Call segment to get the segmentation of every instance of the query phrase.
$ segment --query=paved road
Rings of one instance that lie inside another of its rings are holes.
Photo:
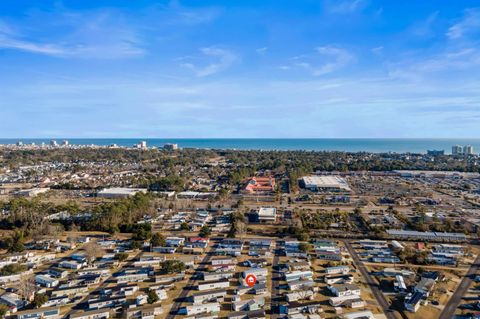
[[[379,305],[380,305],[388,319],[396,319],[396,317],[392,311],[390,310],[390,306],[383,294],[380,290],[377,283],[375,281],[370,275],[362,261],[360,259],[351,245],[349,241],[343,241],[355,263],[369,286]]]
[[[480,254],[479,254],[467,273],[463,278],[459,285],[443,310],[439,318],[440,319],[449,319],[454,318],[454,314],[457,308],[463,297],[472,283],[473,280],[479,269],[480,263]]]
[[[195,274],[190,277],[190,278],[188,282],[184,287],[183,285],[183,289],[177,298],[175,298],[175,301],[170,309],[166,318],[167,319],[173,319],[176,315],[181,306],[185,299],[188,295],[189,291],[189,288],[194,284],[196,280],[195,278]],[[210,246],[206,252],[205,257],[201,260],[200,265],[202,265],[202,267],[208,263],[213,255],[211,250],[213,246]],[[215,242],[214,245],[216,244]]]
[[[464,265],[466,266],[456,267],[452,266],[432,265],[419,265],[409,264],[408,267],[413,268],[422,268],[426,270],[437,270],[452,271],[456,271],[461,270],[468,271],[468,269],[472,266]],[[367,266],[374,266],[387,268],[392,267],[392,263],[383,263],[369,262],[365,262],[363,263]]]
[[[280,306],[279,297],[280,297],[279,290],[279,282],[281,278],[281,274],[277,271],[276,272],[273,268],[274,267],[279,264],[280,257],[279,256],[277,249],[277,242],[275,242],[274,255],[272,264],[272,283],[271,306],[271,314],[270,318],[272,319],[276,319],[280,316],[279,315],[277,311],[279,304]]]

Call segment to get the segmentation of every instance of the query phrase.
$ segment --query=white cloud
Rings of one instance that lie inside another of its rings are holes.
[[[112,8],[78,11],[71,10],[60,5],[53,11],[33,11],[22,20],[18,20],[15,24],[9,24],[0,20],[0,48],[65,58],[84,58],[107,59],[132,58],[147,54],[146,45],[142,35],[153,30],[170,30],[173,25],[179,25],[190,26],[210,22],[220,15],[221,10],[215,7],[197,8],[190,8],[182,6],[177,0],[165,6],[158,5],[144,8],[137,17],[126,12]]]
[[[382,46],[377,46],[379,47],[375,47],[371,49],[371,52],[376,55],[382,55],[384,50],[384,47]]]
[[[291,65],[285,65],[279,67],[283,70],[296,69],[304,69],[309,71],[314,76],[320,76],[332,73],[343,68],[355,60],[355,56],[345,49],[330,45],[315,48],[316,54],[304,54],[293,57],[289,59],[292,61]]]
[[[183,24],[192,25],[202,24],[210,22],[217,18],[220,14],[220,10],[215,9],[193,10],[186,10],[184,9],[177,12],[177,15],[172,21]]]
[[[367,1],[363,0],[336,0],[332,2],[330,2],[327,6],[327,10],[332,13],[341,14],[346,14],[355,12],[359,10],[365,6]]]
[[[438,19],[439,11],[434,11],[436,12],[431,13],[426,19],[419,21],[411,26],[410,29],[410,33],[415,36],[418,37],[427,37],[435,35],[434,28],[436,23]]]
[[[327,74],[338,70],[344,67],[354,60],[354,56],[346,50],[339,48],[331,46],[325,46],[323,47],[318,47],[317,50],[319,54],[332,58],[332,61],[326,63],[319,67],[313,68],[313,75],[318,76]]]
[[[480,115],[478,91],[480,87],[478,83],[459,81],[453,78],[432,77],[426,78],[420,83],[414,83],[407,80],[377,77],[345,76],[341,78],[312,78],[308,80],[279,80],[255,78],[232,78],[228,80],[190,77],[187,81],[172,81],[160,78],[150,80],[130,78],[92,79],[84,81],[74,81],[41,75],[27,77],[25,81],[0,86],[0,111],[5,120],[3,131],[13,135],[38,135],[41,129],[57,130],[69,136],[87,136],[93,132],[103,130],[105,136],[120,136],[221,137],[325,137],[380,136],[397,137],[406,136],[425,137],[435,133],[445,137],[471,135],[480,133],[477,123],[466,124],[463,120]],[[462,119],[445,128],[441,122],[454,114]],[[20,130],[16,124],[20,119],[26,123]],[[253,120],[250,112],[245,110],[254,110],[255,116]],[[292,121],[303,125],[291,125]]]
[[[214,20],[221,15],[222,11],[221,9],[216,7],[194,8],[189,8],[182,5],[180,1],[174,0],[169,3],[167,7],[163,8],[159,11],[163,11],[166,15],[167,23],[172,24],[194,25],[208,23]]]
[[[462,38],[472,31],[478,31],[480,28],[480,9],[476,8],[472,9],[466,9],[463,17],[460,21],[453,25],[449,28],[446,34],[449,39],[458,39]]]
[[[37,43],[30,41],[20,39],[14,27],[0,20],[0,48],[9,49],[13,49],[17,50],[50,55],[59,55],[64,52],[62,49],[52,44],[47,44]]]
[[[80,13],[67,11],[48,13],[37,13],[21,24],[11,25],[0,21],[0,48],[12,50],[16,50],[38,54],[67,58],[96,58],[105,59],[128,58],[141,56],[146,53],[141,40],[134,27],[128,24],[120,13],[105,10]],[[29,25],[36,26],[35,35],[31,33],[32,29]],[[60,29],[60,33],[55,29]],[[37,24],[42,21],[41,25]]]
[[[232,52],[228,50],[222,49],[215,47],[207,47],[199,49],[203,55],[199,60],[208,61],[203,66],[199,63],[192,62],[193,58],[192,57],[182,58],[182,60],[186,60],[186,62],[181,63],[180,66],[190,69],[194,72],[197,77],[203,77],[215,74],[222,71],[226,70],[238,60],[238,57]]]
[[[0,48],[7,49],[12,49],[29,52],[41,54],[59,56],[64,54],[65,52],[63,49],[51,44],[39,44],[15,39],[8,36],[4,34],[0,33]]]
[[[387,63],[388,75],[393,78],[415,81],[419,82],[431,77],[433,74],[442,75],[446,72],[449,72],[451,77],[452,72],[461,72],[467,70],[471,71],[480,67],[480,51],[476,48],[471,47],[460,49],[446,48],[441,52],[428,56],[424,56],[422,55],[408,59],[402,60],[392,63]]]
[[[263,55],[265,55],[268,50],[268,47],[261,47],[263,48],[259,48],[255,50],[258,54]]]

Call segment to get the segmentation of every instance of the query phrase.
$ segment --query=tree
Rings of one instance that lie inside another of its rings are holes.
[[[149,189],[155,191],[162,191],[173,190],[177,191],[177,192],[182,190],[185,184],[185,182],[183,178],[177,175],[171,175],[169,176],[163,177],[157,180],[149,185]]]
[[[103,256],[105,253],[104,249],[99,246],[96,242],[91,242],[84,247],[85,255],[86,253],[87,260],[89,263],[93,263],[97,258]]]
[[[166,246],[166,240],[164,236],[161,233],[157,232],[155,233],[154,233],[152,237],[150,242],[152,247],[156,247],[161,246],[163,247]]]
[[[135,227],[132,237],[132,239],[136,240],[143,241],[150,239],[152,237],[151,226],[148,224],[143,224]]]
[[[48,297],[44,294],[36,294],[34,298],[33,303],[35,307],[35,308],[39,308],[45,303],[48,301]]]
[[[312,300],[314,297],[314,293],[310,290],[297,290],[296,293],[298,294],[299,298],[299,300]]]
[[[309,241],[310,239],[310,237],[308,233],[306,232],[302,232],[298,234],[297,235],[297,239],[301,241]]]
[[[21,264],[9,264],[0,269],[0,275],[3,276],[7,276],[16,274],[27,271],[28,269],[29,268],[25,265]]]
[[[116,258],[119,262],[123,262],[127,260],[129,256],[128,253],[122,252],[120,252],[115,255],[115,260]]]
[[[59,239],[62,234],[63,234],[64,230],[64,228],[62,224],[53,224],[49,221],[48,220],[41,223],[43,224],[38,225],[32,233],[32,237],[34,241],[39,240],[44,238],[48,238]]]
[[[21,252],[25,250],[24,241],[24,236],[22,231],[16,230],[12,236],[5,241],[4,245],[7,249],[9,253],[12,253]]]
[[[167,260],[161,263],[161,269],[163,273],[168,274],[176,273],[180,273],[185,271],[186,267],[184,263],[178,260]]]
[[[31,300],[32,297],[35,292],[36,288],[35,282],[32,276],[28,274],[21,276],[19,281],[17,284],[18,292],[21,297],[25,300]]]
[[[154,289],[149,289],[147,295],[147,302],[150,304],[152,304],[158,301],[159,299],[158,295],[157,294]]]
[[[240,220],[238,220],[235,225],[236,233],[238,235],[242,238],[243,238],[243,236],[246,232],[247,228],[246,223]]]
[[[229,193],[228,189],[222,188],[219,191],[218,196],[218,200],[223,203],[228,197]]]
[[[124,230],[129,227],[131,231],[133,225],[138,225],[137,222],[147,213],[153,209],[153,195],[149,194],[139,193],[131,197],[123,199],[119,199],[113,202],[106,202],[89,209],[92,216],[90,220],[82,224],[82,229],[87,230],[96,230],[105,231],[110,233],[114,233],[120,230],[123,232],[132,232]]]
[[[5,318],[5,316],[9,310],[10,310],[8,306],[4,304],[0,304],[0,318]]]
[[[131,243],[131,248],[135,250],[137,249],[141,249],[143,247],[143,243],[141,241],[137,241],[133,240]]]
[[[310,245],[307,243],[303,243],[303,242],[299,244],[299,249],[303,252],[308,252],[310,248]]]
[[[236,206],[238,208],[244,204],[244,202],[243,198],[241,198],[237,201]]]
[[[189,227],[188,223],[184,222],[182,222],[180,226],[180,229],[185,231],[189,231],[190,229],[190,225]]]
[[[209,237],[211,235],[211,231],[210,227],[209,227],[206,225],[202,227],[199,233],[199,236],[204,237]]]

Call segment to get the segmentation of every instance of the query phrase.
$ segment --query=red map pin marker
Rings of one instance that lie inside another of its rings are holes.
[[[256,276],[252,274],[248,274],[246,278],[246,282],[249,287],[253,287],[255,284],[257,280]]]

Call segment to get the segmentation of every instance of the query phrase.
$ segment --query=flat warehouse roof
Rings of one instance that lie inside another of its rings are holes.
[[[259,216],[266,217],[275,217],[276,213],[276,208],[270,207],[263,207],[259,209],[258,214]]]
[[[148,189],[130,188],[106,188],[97,193],[100,194],[114,194],[129,195],[133,195],[139,192],[146,192],[147,190]]]
[[[338,188],[346,190],[350,190],[350,187],[349,187],[347,182],[342,177],[338,176],[328,175],[330,176],[319,176],[314,175],[310,176],[307,176],[303,177],[303,183],[304,181],[306,187],[329,188]]]

